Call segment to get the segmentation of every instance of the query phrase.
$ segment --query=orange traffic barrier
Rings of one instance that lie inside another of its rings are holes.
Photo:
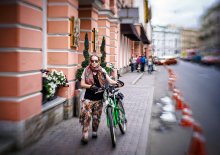
[[[193,131],[200,133],[204,132],[203,131],[201,126],[198,122],[194,121],[192,128],[193,128]]]
[[[203,135],[197,132],[194,132],[192,137],[191,140],[190,145],[188,150],[187,155],[207,155],[205,145],[205,138],[202,136]]]
[[[167,68],[169,74],[174,72],[173,71],[171,68]]]
[[[176,75],[175,74],[171,74],[170,73],[169,78],[173,78],[171,79],[176,80]]]
[[[176,108],[177,110],[181,110],[185,108],[185,106],[183,102],[183,100],[180,96],[179,94],[176,99]]]
[[[173,91],[174,87],[175,89],[174,81],[169,80],[168,83],[169,90]]]
[[[183,107],[188,109],[192,109],[191,108],[188,104],[184,103],[183,102]]]
[[[180,89],[179,91],[176,87],[174,90],[173,88],[173,93],[178,93],[176,94],[181,95]]]
[[[182,111],[182,115],[185,115],[192,116],[192,111],[188,108],[184,108]],[[185,104],[184,105],[185,107]]]
[[[181,119],[179,124],[184,127],[193,127],[194,121],[194,120],[191,116],[185,115],[183,115]]]
[[[172,97],[176,102],[178,95],[177,93],[173,93]]]

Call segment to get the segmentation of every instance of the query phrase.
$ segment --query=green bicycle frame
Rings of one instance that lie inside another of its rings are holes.
[[[114,126],[116,126],[120,123],[121,123],[122,120],[121,119],[119,116],[119,112],[120,110],[123,114],[123,119],[125,119],[125,115],[124,117],[125,114],[123,110],[119,107],[118,108],[118,104],[114,95],[114,101],[112,98],[108,97],[108,101],[109,103],[106,107],[106,108],[110,106],[112,109],[112,113]],[[106,113],[107,119],[107,125],[109,128],[109,119]]]

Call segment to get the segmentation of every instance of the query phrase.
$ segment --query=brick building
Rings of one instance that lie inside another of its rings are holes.
[[[106,42],[106,52],[107,54],[106,61],[111,63],[122,72],[126,72],[130,56],[135,54],[140,55],[150,43],[145,25],[150,21],[145,19],[145,23],[140,22],[138,8],[133,6],[135,1],[128,5],[127,3],[121,0],[22,0],[1,0],[0,3],[0,137],[11,138],[15,141],[16,147],[21,148],[30,143],[38,139],[47,128],[63,120],[67,112],[67,118],[72,117],[76,93],[75,84],[76,80],[75,77],[76,71],[84,59],[83,54],[85,33],[88,33],[90,54],[95,52],[100,54],[100,46],[102,37],[105,36]],[[62,70],[67,77],[69,87],[64,87],[59,90],[58,96],[55,100],[42,105],[42,76],[41,69],[50,69]],[[148,4],[146,0],[139,4],[147,10]],[[130,14],[127,17],[122,15],[126,12]],[[127,21],[132,18],[134,20]],[[142,18],[149,18],[147,16]]]

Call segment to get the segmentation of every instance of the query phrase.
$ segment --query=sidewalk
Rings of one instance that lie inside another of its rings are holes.
[[[150,75],[146,73],[128,73],[123,75],[120,79],[125,82],[125,86],[121,88],[121,92],[125,95],[125,108],[128,121],[127,126],[127,130],[124,136],[121,134],[119,129],[116,129],[116,135],[117,141],[116,148],[112,148],[109,129],[107,128],[105,118],[105,113],[103,112],[102,118],[99,129],[98,134],[98,139],[91,139],[91,129],[90,132],[89,142],[86,146],[80,144],[81,134],[81,127],[78,121],[78,118],[73,118],[69,120],[61,122],[60,124],[49,129],[39,141],[23,150],[19,152],[9,153],[9,155],[44,155],[48,154],[55,155],[81,155],[86,154],[93,155],[111,155],[125,155],[123,154],[132,155],[136,155],[134,154],[142,155],[146,154],[149,124],[150,120],[151,108],[153,100],[154,84],[154,74]]]

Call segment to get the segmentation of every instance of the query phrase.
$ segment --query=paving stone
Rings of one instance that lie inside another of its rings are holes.
[[[74,118],[64,121],[57,125],[49,129],[39,141],[25,149],[19,152],[13,152],[8,155],[31,155],[56,154],[63,155],[61,154],[70,155],[79,155],[88,154],[101,155],[105,154],[106,155],[110,154],[113,155],[132,155],[136,154],[139,143],[140,137],[143,135],[141,134],[143,123],[146,123],[145,114],[148,110],[149,98],[152,98],[152,94],[154,82],[154,75],[149,75],[145,72],[140,80],[138,80],[136,84],[132,85],[132,81],[136,79],[141,73],[128,73],[124,75],[119,79],[125,82],[125,86],[121,88],[121,92],[125,95],[125,100],[124,98],[126,114],[128,120],[127,127],[127,132],[123,135],[121,134],[119,129],[116,129],[117,144],[116,148],[112,148],[109,128],[106,125],[106,119],[104,111],[103,112],[101,121],[98,133],[98,139],[91,139],[91,130],[89,137],[89,142],[86,146],[81,145],[80,141],[81,137],[81,126],[79,123],[78,118]]]

